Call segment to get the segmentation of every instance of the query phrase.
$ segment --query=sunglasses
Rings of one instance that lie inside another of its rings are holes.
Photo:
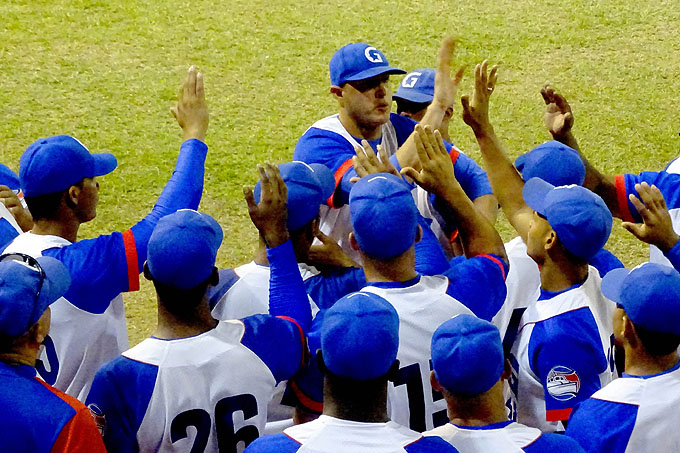
[[[35,296],[35,300],[38,301],[46,276],[45,272],[36,259],[31,256],[21,253],[9,253],[7,254],[0,255],[0,262],[14,261],[17,262],[22,263],[33,270],[39,273],[39,284]],[[30,319],[34,319],[35,313],[33,313]],[[34,304],[34,311],[37,307],[37,304]]]

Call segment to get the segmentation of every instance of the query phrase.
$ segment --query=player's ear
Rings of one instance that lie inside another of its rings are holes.
[[[360,247],[353,232],[350,232],[348,238],[349,236],[350,246],[352,250],[360,251]]]
[[[423,231],[420,225],[418,225],[417,228],[417,230],[415,238],[415,243],[417,243],[421,241],[422,240],[423,232]]]
[[[624,312],[623,314],[622,321],[623,338],[632,346],[634,347],[640,344],[640,341],[633,323]]]
[[[338,100],[340,100],[343,96],[343,90],[341,87],[333,85],[333,86],[330,87],[330,92],[333,96],[335,98]]]
[[[78,199],[82,188],[77,185],[72,185],[67,189],[65,199],[66,205],[72,208],[77,207],[78,203]]]
[[[145,278],[146,279],[150,281],[152,280],[152,276],[149,270],[148,266],[147,261],[145,261],[143,267],[143,274]]]
[[[501,376],[501,380],[506,380],[506,381],[510,379],[512,372],[512,370],[510,362],[508,359],[505,359],[504,364],[504,368],[503,372]]]
[[[434,373],[434,371],[430,371],[430,383],[433,390],[442,392],[443,388],[437,379]]]
[[[555,231],[551,229],[547,234],[545,238],[545,241],[544,246],[546,251],[551,249],[556,246],[557,242],[557,237]]]

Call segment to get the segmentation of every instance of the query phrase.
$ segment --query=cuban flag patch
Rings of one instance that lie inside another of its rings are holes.
[[[571,368],[563,366],[554,366],[547,375],[546,383],[546,387],[549,394],[558,401],[566,401],[576,397],[580,389],[580,379],[577,373]]]

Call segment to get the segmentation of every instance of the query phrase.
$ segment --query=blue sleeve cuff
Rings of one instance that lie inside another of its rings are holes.
[[[674,247],[665,254],[666,258],[670,261],[672,265],[676,270],[676,271],[680,272],[680,240],[673,246]]]

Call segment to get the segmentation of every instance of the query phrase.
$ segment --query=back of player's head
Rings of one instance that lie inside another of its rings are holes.
[[[406,72],[396,67],[390,66],[387,59],[383,53],[371,45],[364,43],[352,43],[344,46],[337,51],[333,56],[329,64],[331,86],[341,86],[348,82],[362,80],[385,74],[402,74]]]
[[[399,318],[395,309],[381,297],[369,292],[356,292],[343,297],[327,310],[322,321],[320,337],[322,354],[325,366],[334,375],[353,380],[365,381],[385,376],[395,362],[399,343]]]
[[[418,212],[408,186],[402,179],[392,174],[379,173],[366,176],[355,183],[350,192],[349,201],[350,213],[354,236],[363,252],[373,258],[385,260],[398,256],[410,248],[415,242],[418,227],[417,222]]]
[[[405,76],[398,87],[397,91],[392,98],[398,101],[403,100],[415,104],[428,104],[432,102],[434,95],[434,84],[436,72],[434,69],[429,69],[425,68],[412,71]]]
[[[630,271],[622,268],[611,271],[602,279],[602,293],[623,308],[627,316],[634,324],[639,338],[649,353],[654,356],[668,354],[676,350],[680,341],[680,275],[674,268],[654,263],[645,263]]]
[[[60,261],[50,257],[40,257],[35,259],[27,255],[15,253],[0,255],[0,339],[6,340],[22,336],[41,318],[47,307],[65,294],[71,283],[71,279],[67,269]]]
[[[37,140],[27,148],[20,158],[19,176],[21,187],[26,197],[35,197],[60,192],[65,190],[86,178],[102,176],[111,172],[117,167],[117,159],[110,153],[91,154],[83,144],[71,136],[61,135]]]
[[[525,181],[537,177],[555,186],[573,185],[583,185],[586,172],[585,167],[577,151],[572,148],[558,141],[552,140],[535,147],[530,151],[518,157],[515,162],[515,166],[520,173]]]
[[[587,261],[600,251],[607,241],[610,235],[613,221],[611,213],[602,199],[590,190],[577,185],[561,186],[557,187],[539,178],[532,178],[526,182],[523,191],[523,198],[528,205],[547,220],[560,242],[569,253],[582,260]]]
[[[297,160],[279,165],[280,174],[286,186],[288,199],[286,204],[288,212],[287,225],[290,231],[298,230],[306,225],[318,216],[320,205],[333,195],[335,188],[335,182],[332,172],[322,164],[308,164]],[[258,180],[253,192],[255,201],[259,203],[261,190],[261,184]]]
[[[492,324],[471,315],[461,314],[445,322],[437,328],[433,335],[431,343],[431,352],[433,371],[439,383],[449,392],[453,394],[468,396],[473,396],[486,392],[499,381],[504,369],[504,356],[499,330]]]
[[[211,216],[189,209],[183,209],[159,219],[148,242],[147,257],[147,267],[154,281],[158,282],[167,287],[182,290],[187,290],[201,285],[212,275],[215,264],[217,252],[223,239],[223,234],[220,226]]]

